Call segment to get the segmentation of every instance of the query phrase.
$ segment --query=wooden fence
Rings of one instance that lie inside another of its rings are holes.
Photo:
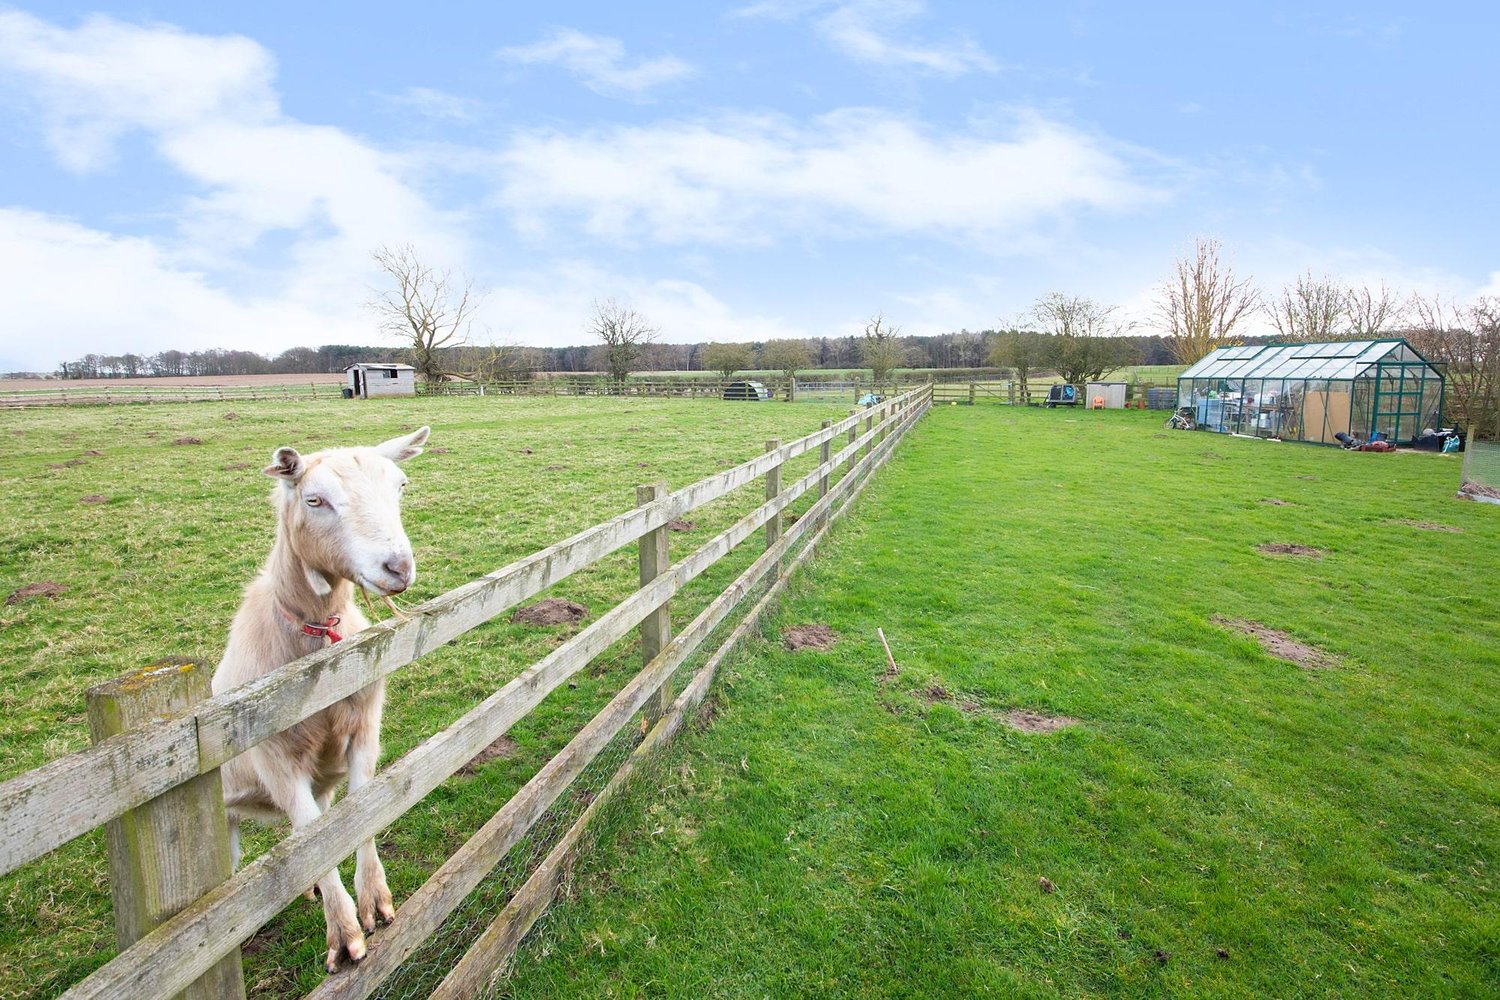
[[[4,391],[0,382],[0,409],[50,405],[107,405],[200,402],[220,402],[274,400],[340,399],[342,384],[328,383],[288,383],[272,385],[163,385],[81,386]]]
[[[1024,394],[1018,382],[1006,380],[940,381],[934,384],[933,405],[996,403],[1007,405],[1024,405],[1037,406],[1045,404],[1055,380],[1029,382]],[[1128,403],[1133,407],[1146,399],[1148,391],[1153,388],[1172,388],[1175,392],[1175,381],[1137,380],[1129,383]],[[1087,405],[1080,392],[1079,407]]]
[[[663,486],[642,487],[634,509],[423,604],[406,621],[389,620],[236,689],[197,701],[192,678],[206,675],[191,664],[144,671],[90,692],[93,745],[0,785],[0,875],[106,823],[120,953],[64,994],[66,998],[243,996],[238,947],[296,896],[435,789],[612,644],[640,628],[645,667],[401,906],[393,923],[370,939],[365,961],[323,981],[310,998],[365,998],[430,936],[638,711],[656,721],[645,739],[432,995],[468,997],[498,970],[551,899],[588,822],[649,754],[670,739],[705,695],[726,652],[754,627],[767,604],[932,403],[931,386],[924,386],[845,417],[791,443],[769,442],[762,456],[671,493]],[[641,588],[308,825],[229,876],[227,838],[217,770],[224,762],[634,542],[640,546]],[[765,482],[766,501],[683,559],[669,562],[667,523],[760,479]],[[764,530],[765,549],[735,581],[674,636],[668,605],[671,597],[741,543]],[[672,676],[720,623],[767,579],[771,586],[671,702]],[[794,482],[782,482],[784,465],[817,449],[818,464]],[[782,517],[789,504],[812,491],[818,498],[789,526]]]

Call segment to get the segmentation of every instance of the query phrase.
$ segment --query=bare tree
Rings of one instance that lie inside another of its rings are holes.
[[[1414,294],[1410,302],[1411,326],[1406,332],[1407,339],[1427,360],[1439,366],[1445,376],[1447,409],[1459,427],[1487,434],[1496,426],[1500,394],[1500,298],[1487,295],[1466,306],[1434,294],[1430,297]]]
[[[1022,329],[1011,329],[1000,334],[987,359],[992,366],[1013,368],[1022,400],[1029,400],[1029,377],[1041,366],[1046,347],[1045,339],[1034,331]]]
[[[761,349],[760,362],[763,368],[779,371],[789,382],[800,369],[808,367],[811,362],[810,353],[804,341],[789,339],[773,339],[765,343]]]
[[[611,298],[602,302],[595,300],[587,331],[602,343],[605,366],[617,386],[622,386],[648,347],[654,343],[659,330],[652,326],[638,311]]]
[[[1251,279],[1237,280],[1232,270],[1220,261],[1222,246],[1217,240],[1201,238],[1196,241],[1194,254],[1177,259],[1173,277],[1161,288],[1157,308],[1174,359],[1180,364],[1191,365],[1218,347],[1234,343],[1232,331],[1259,303],[1259,292],[1251,284]]]
[[[415,249],[408,244],[392,248],[383,246],[373,254],[374,261],[395,282],[396,288],[377,293],[371,304],[383,330],[407,344],[405,351],[415,369],[428,381],[439,380],[445,373],[442,349],[466,344],[473,313],[480,299],[468,277],[461,275],[456,279],[446,270],[440,272],[422,262]]]
[[[1347,288],[1344,293],[1343,312],[1347,335],[1354,340],[1378,339],[1390,332],[1392,327],[1400,324],[1403,311],[1398,300],[1382,281],[1378,289],[1373,289],[1368,285]]]
[[[1340,319],[1344,313],[1346,297],[1344,290],[1328,276],[1315,279],[1310,272],[1299,276],[1294,285],[1284,285],[1278,298],[1266,306],[1266,311],[1282,340],[1292,342],[1318,342],[1336,339]]]
[[[1033,316],[1044,329],[1052,334],[1045,347],[1044,363],[1055,370],[1066,384],[1081,386],[1090,381],[1096,381],[1131,362],[1132,343],[1122,338],[1133,325],[1117,318],[1118,306],[1105,306],[1086,297],[1052,293],[1039,300],[1033,308]]]
[[[865,326],[863,339],[860,346],[864,365],[872,370],[872,382],[877,391],[890,380],[892,374],[901,361],[902,349],[899,339],[900,328],[887,325],[882,314],[877,314]]]
[[[701,355],[702,363],[706,369],[718,372],[722,379],[727,380],[731,378],[739,371],[751,367],[752,353],[749,345],[740,343],[722,343],[714,342],[704,348]]]

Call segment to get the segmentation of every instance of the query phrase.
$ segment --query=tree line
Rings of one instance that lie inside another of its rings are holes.
[[[1500,298],[1485,295],[1471,302],[1415,294],[1403,297],[1386,286],[1355,285],[1309,272],[1267,295],[1249,278],[1235,275],[1218,240],[1200,237],[1158,288],[1148,334],[1122,315],[1119,307],[1061,291],[1043,295],[1026,312],[995,328],[924,336],[906,335],[877,313],[859,335],[770,340],[756,343],[659,343],[659,329],[628,303],[596,301],[580,332],[591,342],[556,348],[475,342],[471,324],[482,297],[469,278],[431,267],[412,246],[382,247],[373,256],[389,283],[370,303],[382,330],[402,347],[334,345],[292,348],[272,358],[248,351],[166,351],[152,355],[88,356],[59,366],[66,378],[150,376],[331,373],[359,361],[407,360],[429,381],[457,375],[484,380],[527,377],[536,372],[606,372],[621,382],[635,371],[716,371],[726,378],[743,371],[777,371],[789,376],[808,370],[866,368],[879,384],[894,369],[1003,368],[1025,388],[1032,375],[1048,371],[1077,386],[1131,365],[1191,364],[1222,345],[1270,341],[1313,342],[1402,336],[1446,373],[1453,414],[1466,426],[1500,418]],[[1245,329],[1258,316],[1277,332],[1272,336],[1246,336]]]
[[[391,347],[344,345],[326,345],[318,348],[300,347],[292,348],[274,356],[267,356],[252,351],[212,349],[197,351],[168,350],[156,353],[127,353],[120,355],[87,354],[78,359],[61,363],[57,372],[60,378],[73,379],[190,376],[225,376],[275,374],[305,374],[342,371],[350,363],[390,360]]]

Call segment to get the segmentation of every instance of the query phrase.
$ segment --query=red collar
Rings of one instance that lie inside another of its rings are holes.
[[[332,643],[342,642],[343,636],[334,629],[340,622],[340,617],[335,615],[328,617],[324,622],[301,622],[277,603],[277,610],[290,625],[297,627],[303,635],[316,638],[326,638]]]

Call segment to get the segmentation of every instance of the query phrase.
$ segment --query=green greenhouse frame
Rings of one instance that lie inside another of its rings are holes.
[[[1407,445],[1427,429],[1440,429],[1445,387],[1442,373],[1402,338],[1321,343],[1248,345],[1220,348],[1187,369],[1178,379],[1178,406],[1192,409],[1197,429],[1282,440],[1338,445],[1338,433],[1363,441],[1380,438]]]

